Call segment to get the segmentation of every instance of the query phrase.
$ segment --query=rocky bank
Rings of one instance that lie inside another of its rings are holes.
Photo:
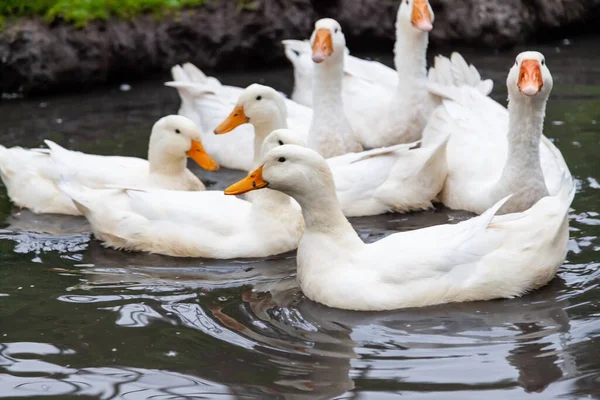
[[[235,66],[257,66],[284,61],[280,40],[286,38],[307,38],[316,19],[326,16],[337,18],[343,27],[352,51],[390,51],[394,38],[394,22],[399,0],[254,0],[251,7],[239,10],[239,0],[212,0],[206,7],[182,11],[175,15],[158,20],[150,16],[141,16],[132,21],[112,20],[94,22],[79,30],[61,21],[48,25],[40,19],[23,19],[9,23],[0,34],[0,92],[38,93],[78,89],[111,81],[131,80],[169,69],[173,64],[190,61],[203,68],[231,68]],[[528,41],[559,37],[563,35],[600,30],[600,0],[430,0],[436,16],[431,41],[433,45],[460,44],[501,48]]]

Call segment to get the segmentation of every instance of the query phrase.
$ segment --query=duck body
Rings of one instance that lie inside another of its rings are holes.
[[[45,141],[49,149],[25,149],[18,147],[7,149],[0,146],[0,173],[5,184],[10,198],[18,206],[28,208],[37,213],[55,213],[73,215],[82,215],[70,199],[61,192],[57,185],[62,176],[68,175],[79,182],[93,188],[99,188],[111,184],[134,185],[141,187],[197,191],[205,190],[205,185],[186,167],[187,153],[192,151],[190,147],[194,140],[185,136],[193,136],[196,140],[197,129],[191,121],[177,116],[170,116],[156,123],[150,140],[149,153],[150,161],[132,157],[108,156],[93,155],[68,150],[49,140]],[[205,167],[214,169],[219,167],[203,152],[201,162],[206,162]],[[181,133],[176,135],[171,129],[179,129]],[[162,131],[168,129],[168,134]],[[195,145],[201,147],[200,142]]]
[[[296,202],[286,195],[269,189],[259,193],[254,193],[245,200],[225,195],[220,191],[188,192],[171,190],[139,188],[134,186],[126,187],[112,187],[108,189],[90,189],[68,178],[59,181],[59,189],[68,196],[90,223],[94,235],[108,247],[181,257],[198,257],[218,259],[264,257],[282,253],[296,249],[304,227],[301,211]],[[263,151],[277,146],[281,137],[274,133],[264,140]],[[290,143],[295,143],[293,136]]]
[[[305,295],[311,299],[335,308],[369,311],[428,306],[445,303],[516,297],[546,284],[552,279],[566,256],[568,236],[567,210],[563,203],[569,200],[547,197],[523,214],[512,214],[496,217],[492,214],[504,203],[499,204],[486,214],[455,225],[445,225],[394,234],[374,243],[365,244],[349,231],[346,235],[323,234],[308,227],[299,245],[297,257],[298,269],[297,278]]]
[[[287,205],[282,206],[273,196],[278,197],[279,193],[264,193],[260,196],[253,196],[253,202],[225,195],[221,191],[188,192],[163,190],[115,189],[90,189],[70,183],[61,183],[61,189],[70,196],[88,220],[96,237],[108,247],[180,257],[197,257],[218,259],[264,257],[294,250],[297,246],[303,227],[301,214],[297,207],[287,199]]]
[[[480,216],[454,225],[443,225],[390,235],[374,243],[366,244],[360,239],[342,212],[336,195],[333,177],[323,158],[313,151],[297,146],[284,145],[270,151],[263,159],[264,164],[247,178],[245,184],[238,183],[227,189],[225,193],[234,194],[266,187],[287,193],[301,205],[305,223],[305,231],[297,250],[297,278],[301,288],[308,298],[332,307],[354,310],[371,311],[425,306],[445,303],[516,297],[542,286],[551,280],[566,256],[568,237],[568,211],[576,189],[569,175],[563,177],[566,181],[557,195],[543,197],[526,211],[497,216],[497,212],[509,199],[502,199]]]
[[[564,175],[571,175],[561,152],[542,132],[547,97],[552,87],[552,79],[546,66],[542,66],[544,83],[539,94],[530,97],[518,91],[517,76],[523,62],[540,62],[544,59],[540,53],[526,52],[521,54],[507,81],[509,89],[509,110],[470,86],[448,86],[431,84],[431,91],[441,96],[445,120],[445,130],[452,133],[447,146],[447,159],[448,175],[439,199],[447,206],[454,209],[461,209],[481,214],[500,199],[510,194],[514,195],[501,212],[523,211],[548,194],[556,195],[565,183]],[[423,142],[428,143],[428,136],[424,135]]]
[[[181,99],[179,114],[187,117],[201,125],[202,141],[206,150],[222,167],[249,171],[253,166],[255,142],[252,128],[248,126],[243,126],[227,135],[216,135],[212,132],[228,115],[236,105],[239,98],[244,89],[236,87],[223,85],[214,77],[208,77],[201,71],[191,64],[187,63],[182,66],[176,66],[172,68],[173,81],[166,84],[177,89]],[[286,106],[287,111],[286,120],[287,124],[297,132],[305,136],[309,130],[312,117],[311,109],[288,99],[284,95],[279,94]]]
[[[81,215],[70,199],[59,191],[55,184],[58,169],[52,160],[48,151],[33,149],[26,149],[19,147],[7,148],[0,146],[0,174],[12,202],[19,207],[27,208],[36,213],[54,213],[70,215]]]

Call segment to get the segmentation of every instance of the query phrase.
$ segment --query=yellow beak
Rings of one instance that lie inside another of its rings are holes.
[[[247,176],[247,177],[228,187],[224,192],[227,195],[237,195],[249,192],[255,190],[267,187],[269,182],[264,181],[262,176],[263,164],[261,166]]]
[[[245,114],[244,109],[241,105],[240,107],[235,107],[228,117],[213,131],[216,135],[223,134],[230,132],[239,126],[249,122],[249,118]]]
[[[205,150],[201,142],[196,141],[192,140],[191,149],[187,152],[187,156],[191,158],[199,165],[203,168],[210,171],[216,171],[220,169],[220,167],[217,162],[213,159],[208,154]]]
[[[412,13],[411,18],[411,22],[414,27],[422,31],[427,32],[431,31],[433,27],[432,24],[431,13],[430,13],[428,0],[414,0]]]
[[[524,60],[521,64],[518,82],[518,86],[520,91],[528,96],[534,96],[543,88],[543,79],[539,61],[535,60]]]
[[[313,47],[312,60],[316,63],[320,63],[323,61],[333,53],[333,46],[331,33],[329,29],[321,28],[316,31]]]

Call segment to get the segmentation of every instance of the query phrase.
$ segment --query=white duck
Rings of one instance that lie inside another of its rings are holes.
[[[303,232],[303,219],[297,203],[282,193],[270,190],[263,193],[255,193],[251,202],[225,195],[220,191],[188,192],[164,190],[114,189],[89,189],[69,180],[59,183],[60,189],[70,197],[88,220],[96,237],[104,241],[106,245],[114,248],[148,252],[172,256],[213,258],[217,259],[263,257],[294,250]],[[285,132],[275,131],[265,141],[263,147],[264,152],[277,146],[294,137]]]
[[[546,284],[551,280],[566,257],[568,236],[568,212],[574,193],[574,186],[555,197],[545,197],[525,212],[494,217],[505,198],[481,216],[453,225],[444,225],[394,234],[371,244],[364,244],[343,214],[336,196],[333,177],[325,160],[317,153],[304,147],[285,145],[272,150],[265,156],[263,164],[246,178],[226,189],[225,194],[239,194],[266,187],[283,192],[294,198],[301,206],[306,228],[297,250],[297,281],[308,298],[332,307],[355,310],[382,310],[424,306],[444,303],[516,297]]]
[[[338,197],[345,215],[353,217],[375,215],[391,212],[414,211],[433,207],[432,201],[443,187],[446,174],[445,155],[445,146],[448,136],[444,131],[446,116],[438,116],[436,111],[426,129],[429,137],[437,136],[437,140],[432,140],[427,147],[412,148],[416,143],[347,154],[327,159],[335,179]],[[259,149],[269,133],[276,129],[287,128],[285,105],[273,89],[262,85],[254,84],[243,91],[237,105],[215,131],[218,135],[233,131],[241,125],[248,123],[254,127],[255,137],[255,149]],[[255,151],[254,169],[260,162],[260,151]],[[293,132],[298,142],[303,143],[306,136]],[[343,112],[339,106],[331,109],[331,115]]]
[[[527,209],[544,196],[557,194],[564,183],[563,175],[570,174],[567,166],[559,150],[542,133],[546,104],[553,85],[552,77],[542,54],[537,52],[524,52],[519,54],[507,77],[508,99],[508,110],[480,92],[468,86],[447,86],[435,84],[429,86],[444,99],[442,106],[447,112],[440,115],[446,117],[445,130],[453,133],[448,143],[447,155],[448,163],[448,176],[439,199],[448,207],[481,213],[508,194],[514,194],[501,211],[506,212],[519,212]],[[424,142],[429,140],[425,133]]]
[[[148,160],[130,157],[92,155],[68,150],[49,140],[45,141],[50,149],[24,149],[20,147],[6,148],[0,145],[0,173],[12,201],[20,207],[28,208],[37,213],[54,213],[74,215],[81,215],[70,199],[58,190],[57,183],[62,174],[74,175],[73,179],[90,187],[103,187],[108,184],[134,184],[138,187],[150,187],[194,191],[205,190],[205,185],[185,166],[188,156],[204,168],[213,171],[219,169],[219,165],[207,154],[202,145],[198,128],[190,119],[176,115],[172,115],[160,119],[153,126],[149,143]]]
[[[250,127],[244,127],[229,135],[214,136],[213,131],[235,106],[243,88],[223,85],[214,77],[208,77],[201,71],[191,64],[187,63],[182,66],[176,66],[172,68],[173,81],[165,84],[177,89],[181,99],[179,114],[187,117],[200,124],[203,143],[207,151],[222,167],[250,171],[254,157],[254,136]],[[287,118],[288,125],[293,129],[299,132],[307,132],[312,118],[312,110],[285,98],[283,94],[278,93],[285,104],[288,111]]]

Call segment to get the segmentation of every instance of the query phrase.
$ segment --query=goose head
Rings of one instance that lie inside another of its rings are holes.
[[[319,19],[315,24],[315,28],[311,36],[310,43],[312,50],[312,60],[316,63],[321,63],[329,59],[338,61],[343,58],[346,51],[346,41],[340,25],[336,20],[329,18]]]
[[[252,172],[245,178],[227,188],[224,194],[233,195],[241,194],[268,187],[286,194],[294,198],[301,203],[309,201],[317,201],[327,195],[335,197],[335,187],[332,174],[324,158],[318,153],[308,148],[291,144],[285,144],[271,149],[264,157],[262,165]]]
[[[411,27],[413,32],[427,32],[432,31],[434,19],[434,14],[430,4],[429,5],[429,0],[402,0],[397,15],[397,26],[399,27],[404,26]]]
[[[208,155],[203,146],[201,140],[201,134],[197,125],[191,119],[178,115],[170,115],[160,119],[153,125],[149,147],[149,155],[151,158],[153,154],[169,155],[176,159],[180,159],[182,155],[186,155],[191,158],[203,168],[207,170],[214,171],[219,169],[219,164]]]
[[[254,126],[264,124],[270,124],[275,120],[285,120],[287,117],[287,110],[283,96],[270,87],[258,84],[252,84],[243,90],[234,108],[227,118],[214,130],[214,134],[225,134],[246,123],[250,123]]]
[[[552,76],[546,64],[545,57],[541,53],[534,51],[527,51],[519,54],[516,58],[515,63],[510,70],[507,79],[507,86],[509,94],[513,99],[539,99],[546,100],[550,93],[553,85]]]

